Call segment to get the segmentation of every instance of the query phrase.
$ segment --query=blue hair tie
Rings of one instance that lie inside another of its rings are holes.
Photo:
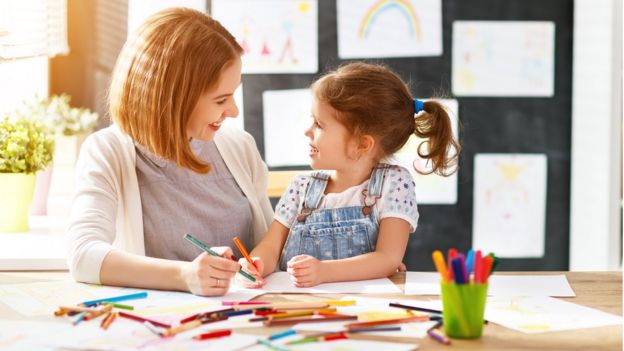
[[[413,99],[414,108],[415,110],[415,114],[417,114],[424,110],[424,101],[416,99]]]

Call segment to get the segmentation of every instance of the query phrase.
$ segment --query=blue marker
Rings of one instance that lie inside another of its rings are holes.
[[[460,259],[456,258],[451,261],[451,263],[452,267],[456,284],[465,284],[464,277],[462,270],[462,263]]]
[[[474,262],[474,252],[471,248],[468,252],[466,260],[466,264],[468,273],[469,276],[473,270]]]

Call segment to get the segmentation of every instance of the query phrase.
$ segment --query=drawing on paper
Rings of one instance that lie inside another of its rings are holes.
[[[317,14],[317,2],[313,0],[290,1],[286,0],[271,0],[262,2],[247,0],[212,0],[212,15],[232,33],[243,49],[243,73],[314,73],[318,71]]]
[[[546,156],[541,154],[537,155],[525,154],[476,154],[475,159],[474,216],[473,227],[473,247],[478,247],[487,252],[495,252],[500,257],[541,257],[544,253],[544,245],[546,194]]]
[[[371,29],[380,15],[381,16],[384,12],[397,9],[408,25],[408,30],[407,32],[410,37],[420,40],[422,35],[419,20],[416,11],[410,2],[405,0],[379,0],[372,6],[370,8],[366,13],[360,24],[359,35],[360,38],[367,38]]]
[[[460,96],[552,96],[554,92],[554,39],[555,27],[553,22],[505,21],[456,21],[453,26],[452,83],[453,94]]]
[[[441,1],[437,0],[361,0],[354,6],[354,1],[344,0],[338,0],[337,5],[338,39],[338,53],[340,58],[399,57],[424,56],[437,56],[442,54],[442,10]]]

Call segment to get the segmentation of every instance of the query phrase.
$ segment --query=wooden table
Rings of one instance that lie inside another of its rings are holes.
[[[389,338],[366,336],[355,336],[360,339],[383,340],[409,342],[419,345],[420,350],[449,350],[450,346],[454,350],[622,350],[622,326],[615,326],[559,332],[552,332],[537,334],[525,334],[490,323],[484,329],[483,336],[476,340],[453,340],[451,346],[441,345],[428,338],[421,339]],[[562,299],[622,316],[622,272],[529,272],[517,273],[503,272],[503,274],[537,274],[541,275],[556,274],[565,274],[578,297]],[[68,279],[68,272],[0,272],[0,284],[19,283],[64,279]],[[340,295],[322,294],[267,294],[256,299],[275,301],[314,301],[340,298]],[[27,319],[5,305],[0,303],[0,318],[4,319],[23,320]],[[437,297],[425,296],[408,296],[400,294],[389,294],[385,295],[366,295],[387,298],[429,299]],[[255,334],[267,334],[287,329],[274,327],[270,329],[266,328],[249,329],[244,331]],[[403,289],[406,275],[398,273],[391,277],[392,281]]]

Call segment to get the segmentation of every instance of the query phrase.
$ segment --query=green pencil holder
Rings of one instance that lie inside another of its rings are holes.
[[[443,308],[443,323],[445,333],[448,337],[462,339],[470,339],[479,338],[482,333],[484,321],[484,313],[487,295],[488,284],[466,284],[444,283],[441,283],[441,293]]]

